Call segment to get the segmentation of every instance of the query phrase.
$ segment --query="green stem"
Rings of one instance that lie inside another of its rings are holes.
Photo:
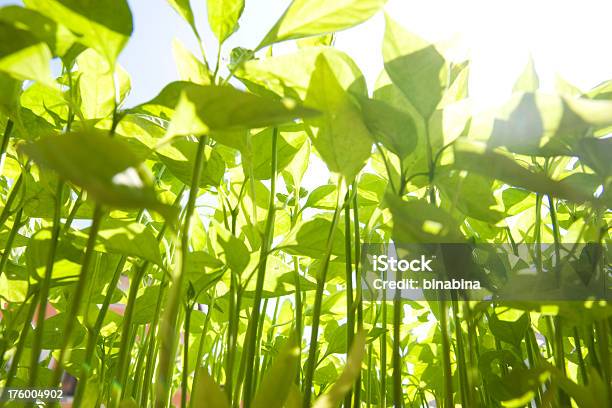
[[[83,296],[88,283],[89,271],[90,264],[93,258],[95,244],[98,234],[103,213],[101,206],[96,204],[94,210],[92,224],[90,230],[85,252],[81,266],[80,275],[72,294],[72,300],[67,314],[68,318],[64,332],[63,330],[64,341],[62,345],[56,367],[53,374],[52,386],[57,386],[60,381],[66,354],[71,344],[71,338],[74,330],[78,322],[78,317]]]
[[[164,273],[160,285],[160,289],[155,309],[154,319],[149,328],[149,347],[146,359],[148,363],[146,366],[143,381],[143,388],[141,392],[140,400],[141,406],[148,406],[149,386],[151,384],[153,373],[155,357],[158,350],[158,345],[156,341],[156,330],[158,325],[161,308],[165,294],[166,284],[166,276]]]
[[[40,301],[38,311],[36,326],[37,332],[34,338],[31,352],[30,377],[29,387],[35,387],[38,371],[38,362],[42,346],[44,328],[44,324],[52,274],[61,226],[60,220],[62,204],[61,200],[62,196],[64,183],[58,180],[55,201],[53,223],[51,241],[49,245],[49,251],[47,257],[47,261],[44,278],[40,290]]]
[[[21,219],[23,214],[23,210],[21,207],[16,214],[13,223],[13,225],[8,235],[4,250],[0,259],[0,276],[5,270],[6,266],[16,236],[18,232],[22,225]]]
[[[186,408],[187,401],[189,369],[188,365],[189,359],[189,340],[190,326],[191,314],[193,310],[193,305],[189,302],[185,309],[184,333],[183,336],[183,365],[182,369],[181,398],[181,408]]]
[[[7,200],[0,216],[0,225],[6,225],[6,222],[12,213],[11,207],[17,196],[23,183],[23,172],[22,172],[15,182],[12,189],[7,198]],[[23,171],[28,172],[29,166],[26,165]]]
[[[362,284],[362,280],[360,264],[361,256],[361,242],[359,218],[359,207],[358,198],[357,183],[354,181],[353,186],[354,190],[352,207],[353,209],[353,221],[354,247],[355,260],[354,258],[356,283],[357,287],[355,301],[357,313],[357,331],[363,331],[363,313]],[[361,407],[361,371],[357,378],[356,383],[357,385],[354,392],[354,399],[353,403],[354,407]]]
[[[35,290],[33,293],[30,307],[24,320],[24,326],[21,332],[14,355],[13,356],[12,362],[7,375],[3,393],[2,400],[6,397],[6,390],[10,389],[15,379],[21,356],[25,348],[26,339],[31,329],[31,324],[38,302],[38,291]]]
[[[117,369],[113,388],[113,398],[115,402],[112,406],[118,406],[120,398],[124,396],[127,383],[126,381],[129,369],[130,356],[132,350],[129,344],[132,334],[132,324],[135,306],[139,287],[148,267],[149,263],[145,261],[135,272],[134,277],[130,285],[128,298],[123,318],[123,325],[121,333],[119,351],[119,356],[117,362]]]
[[[581,380],[583,384],[588,385],[588,376],[586,368],[586,365],[582,351],[581,342],[579,332],[576,326],[574,328],[573,335],[576,349],[579,363],[580,374]]]
[[[402,369],[400,349],[401,349],[401,340],[400,333],[402,309],[402,304],[400,295],[401,291],[397,289],[395,291],[393,303],[393,351],[392,355],[393,377],[393,387],[394,407],[398,408],[402,408],[403,404],[402,375]]]
[[[354,336],[354,323],[353,292],[353,276],[351,254],[352,250],[351,235],[351,216],[350,209],[349,192],[347,191],[345,200],[346,204],[344,209],[345,245],[345,257],[346,303],[347,325],[347,355],[348,355]],[[352,393],[350,390],[345,397],[345,408],[351,408]]]
[[[257,278],[254,296],[252,313],[247,330],[246,347],[246,367],[253,367],[255,360],[255,352],[258,335],[257,331],[260,315],[260,308],[267,264],[267,259],[274,233],[275,205],[277,166],[277,148],[278,130],[276,127],[273,132],[272,139],[271,170],[270,196],[266,224],[261,246],[260,255],[260,260],[257,273]],[[253,383],[253,372],[249,368],[246,372],[243,394],[244,408],[249,408],[251,400]]]
[[[195,203],[198,193],[205,148],[207,141],[207,137],[199,137],[188,200],[185,212],[185,217],[181,236],[176,249],[176,269],[172,279],[168,300],[161,323],[160,338],[161,336],[160,353],[157,374],[157,388],[155,406],[159,408],[165,408],[168,400],[176,351],[176,330],[178,326],[180,298],[183,294],[183,282],[188,259],[189,248],[190,228],[191,219],[195,209]]]
[[[12,120],[8,119],[6,124],[2,142],[0,146],[0,162],[3,166],[4,160],[4,156],[7,149],[9,140],[14,126],[13,127],[14,124]],[[2,167],[0,167],[1,171]]]
[[[200,365],[201,363],[204,350],[204,345],[208,328],[212,313],[214,309],[216,300],[216,295],[214,292],[208,309],[205,321],[201,332],[196,361],[196,368],[192,382],[192,391],[194,388],[195,384],[197,384]],[[191,397],[190,402],[190,408],[193,408],[195,403],[195,399]]]
[[[333,242],[341,208],[339,204],[341,192],[341,186],[342,180],[339,180],[337,190],[338,188],[336,207],[328,234],[326,251],[320,273],[317,277],[317,286],[315,294],[315,301],[313,311],[313,318],[310,342],[309,343],[309,351],[305,375],[303,405],[305,407],[309,407],[311,402],[312,386],[317,362],[318,340],[318,335],[323,296],[333,246]]]

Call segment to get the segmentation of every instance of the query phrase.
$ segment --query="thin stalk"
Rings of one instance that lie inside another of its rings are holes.
[[[8,145],[13,128],[14,125],[12,120],[9,119],[6,124],[2,142],[0,146],[0,170],[2,170],[4,162],[4,158]]]
[[[195,203],[198,193],[205,148],[207,141],[207,137],[199,137],[188,200],[186,207],[184,222],[176,251],[176,268],[171,285],[167,304],[161,324],[161,346],[157,374],[157,388],[155,406],[159,408],[165,408],[167,404],[172,378],[173,365],[176,351],[176,329],[178,325],[180,299],[183,294],[184,273],[187,267],[189,249],[190,227],[191,219],[195,209]]]
[[[262,370],[260,354],[261,350],[261,344],[263,337],[263,328],[266,318],[266,314],[268,307],[269,300],[267,297],[264,301],[262,309],[264,314],[259,319],[257,331],[258,335],[255,350],[255,355],[254,364],[251,370],[253,373],[253,382],[251,391],[251,395],[255,395],[255,390],[257,389],[259,376]]]
[[[355,303],[356,303],[357,317],[357,331],[363,331],[363,314],[362,281],[360,264],[361,256],[361,242],[359,216],[359,208],[357,186],[356,181],[353,185],[354,190],[352,207],[353,209],[353,222],[354,244],[354,248],[355,260],[354,258],[356,283],[357,287]],[[361,407],[361,389],[360,385],[361,381],[361,372],[357,378],[356,382],[359,386],[356,387],[354,391],[354,407]]]
[[[101,206],[96,204],[94,210],[93,218],[85,251],[81,267],[80,275],[72,295],[73,297],[67,314],[68,318],[65,328],[63,332],[64,337],[64,341],[62,345],[56,367],[53,374],[52,386],[56,386],[60,381],[66,354],[71,344],[71,337],[76,326],[84,292],[88,284],[89,270],[90,263],[93,258],[95,244],[98,234],[103,213]]]
[[[579,332],[577,327],[575,326],[573,331],[573,335],[576,349],[579,363],[580,377],[583,384],[588,385],[588,376],[586,368],[586,365],[582,351],[581,342]]]
[[[273,238],[274,232],[275,208],[275,203],[277,168],[277,149],[278,129],[275,128],[272,135],[271,170],[270,195],[266,224],[260,251],[260,260],[257,273],[257,278],[254,296],[252,314],[248,324],[246,341],[245,360],[246,367],[253,367],[255,359],[256,344],[258,336],[257,332],[260,315],[260,308],[267,264],[267,259]],[[253,371],[247,369],[243,391],[243,396],[244,408],[250,408],[253,383]]]
[[[8,197],[4,207],[0,215],[0,225],[6,225],[6,222],[12,213],[11,208],[13,203],[17,197],[17,193],[18,194],[23,183],[23,172],[22,172],[17,179],[14,184]],[[28,171],[28,166],[26,166],[24,171]],[[2,271],[0,268],[0,274]]]
[[[271,323],[271,326],[267,333],[267,338],[266,340],[267,344],[272,344],[274,338],[275,330],[277,323],[280,302],[278,297],[275,302],[274,310]],[[271,358],[268,354],[264,356],[264,361],[262,365],[262,369],[260,371],[259,380],[259,384],[263,379],[263,375],[266,371],[269,366]]]
[[[457,343],[456,351],[457,365],[459,372],[459,379],[460,385],[462,406],[474,406],[468,402],[471,401],[471,388],[468,382],[468,378],[466,365],[465,350],[462,327],[461,326],[461,320],[459,314],[459,305],[456,291],[451,291],[452,303],[452,308],[455,330],[455,335]]]
[[[31,304],[24,321],[24,326],[21,332],[13,358],[9,369],[7,375],[3,393],[2,400],[6,397],[7,390],[11,388],[13,382],[15,378],[21,357],[25,348],[26,339],[32,327],[31,324],[38,302],[39,291],[34,291],[30,296],[32,297]]]
[[[127,260],[127,257],[122,257],[119,261],[116,267],[115,272],[108,286],[107,292],[101,307],[99,311],[93,328],[88,328],[88,339],[82,367],[84,372],[77,386],[73,402],[73,408],[80,408],[83,399],[90,372],[93,367],[93,357],[95,349],[104,320],[121,274]]]
[[[237,329],[236,331],[234,326],[239,326],[239,316],[240,310],[236,309],[238,278],[234,272],[230,270],[230,281],[229,304],[229,318],[227,336],[227,352],[225,361],[226,365],[226,373],[227,377],[225,390],[228,399],[232,399],[234,365]]]
[[[191,315],[193,310],[193,306],[190,302],[185,308],[184,332],[183,335],[183,365],[182,369],[181,398],[181,408],[186,408],[187,404],[188,379],[189,373],[189,369],[188,365],[189,359],[189,335],[190,331]]]
[[[393,307],[393,351],[392,355],[393,377],[393,389],[394,407],[399,408],[403,408],[402,372],[401,356],[400,352],[401,346],[400,328],[401,324],[402,304],[400,294],[400,290],[396,289],[394,294]]]
[[[131,396],[136,402],[136,399],[142,386],[143,375],[143,369],[150,342],[149,343],[150,338],[147,334],[147,326],[143,325],[141,330],[142,332],[140,337],[144,339],[138,353],[137,362],[135,370],[134,379],[134,385],[131,391]]]
[[[29,387],[34,388],[37,381],[38,374],[39,358],[42,346],[46,310],[55,258],[61,226],[60,220],[62,205],[61,201],[62,197],[64,183],[58,180],[55,199],[53,222],[51,241],[49,245],[49,251],[47,255],[47,262],[45,270],[45,274],[40,289],[40,300],[37,317],[36,328],[36,335],[33,340],[31,355]]]
[[[143,379],[143,388],[141,391],[140,400],[141,406],[148,406],[149,386],[152,381],[155,357],[158,350],[158,344],[156,341],[156,330],[158,325],[161,308],[165,294],[166,284],[166,276],[164,273],[160,285],[160,289],[155,309],[154,319],[149,328],[149,350],[146,358],[147,362]]]
[[[348,355],[354,336],[354,320],[355,320],[353,304],[353,276],[351,254],[352,250],[351,237],[351,217],[349,195],[348,190],[345,199],[346,204],[344,209],[345,245],[345,257],[346,303],[347,325],[347,355]],[[344,407],[351,408],[352,392],[350,391],[346,393]]]
[[[139,287],[148,267],[149,263],[145,261],[141,266],[137,268],[130,286],[128,298],[123,318],[123,325],[121,333],[116,375],[114,380],[115,382],[113,389],[118,395],[114,395],[115,404],[119,403],[119,398],[124,396],[127,383],[126,380],[128,374],[130,357],[132,349],[128,344],[132,335],[132,324],[137,295]]]
[[[444,401],[443,408],[449,408],[453,407],[453,396],[452,375],[450,357],[450,342],[449,335],[447,331],[448,324],[447,323],[447,310],[446,301],[442,293],[439,301],[440,315],[440,325],[442,344],[443,367],[444,377]]]
[[[340,205],[341,186],[342,180],[339,180],[337,189],[338,191],[336,205],[327,239],[327,246],[320,273],[317,279],[317,286],[315,294],[315,301],[313,311],[313,318],[308,358],[305,375],[303,405],[305,407],[309,407],[311,402],[312,386],[317,362],[318,340],[318,334],[320,323],[320,317],[324,290],[333,246],[333,242],[341,208]]]
[[[383,286],[383,290],[382,297],[383,300],[382,305],[382,324],[383,332],[381,336],[380,343],[381,350],[380,353],[381,357],[380,360],[381,380],[380,378],[381,388],[381,406],[386,408],[386,398],[387,394],[386,391],[387,369],[387,329],[388,325],[387,320],[387,293],[386,288],[387,287]],[[383,272],[383,281],[387,281],[387,272],[385,269]]]
[[[8,235],[4,250],[0,259],[0,276],[5,270],[6,264],[8,263],[8,259],[16,236],[18,232],[22,225],[21,219],[23,214],[23,210],[21,207],[16,214],[13,223],[13,225]]]
[[[215,306],[216,298],[216,294],[213,294],[211,302],[208,309],[206,318],[201,332],[196,361],[196,368],[192,382],[192,391],[194,387],[198,380],[198,376],[200,365],[202,358],[204,350],[204,345],[207,331],[211,316]],[[193,397],[190,401],[190,408],[193,408],[195,399],[194,401]]]
[[[612,387],[610,383],[611,377],[610,347],[608,333],[608,328],[605,320],[599,320],[595,322],[595,334],[597,338],[597,343],[599,347],[599,355],[601,360],[603,372],[602,380],[605,385],[605,392],[606,394],[603,399],[609,401],[612,394]]]

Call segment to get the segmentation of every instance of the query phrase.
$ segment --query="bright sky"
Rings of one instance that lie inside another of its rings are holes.
[[[583,0],[579,2],[563,0],[431,0],[425,1],[389,0],[385,11],[408,30],[420,35],[431,41],[456,44],[452,53],[458,59],[469,54],[472,58],[470,94],[478,108],[501,102],[508,96],[516,77],[522,69],[530,52],[534,59],[544,90],[553,90],[556,73],[581,88],[587,89],[612,77],[612,55],[610,44],[612,29],[609,18],[612,14],[612,2],[608,0]],[[133,89],[128,101],[128,106],[150,99],[166,84],[178,78],[172,55],[172,39],[177,37],[197,54],[198,47],[189,28],[167,4],[165,0],[129,0],[134,17],[135,32],[120,58],[120,63],[131,73]],[[382,67],[381,46],[384,28],[384,17],[380,14],[364,24],[341,33],[337,37],[336,46],[349,54],[361,68],[369,84],[373,84]],[[227,57],[233,47],[253,48],[283,12],[290,0],[247,0],[240,30],[226,42],[222,56]],[[216,52],[216,41],[207,26],[205,0],[191,0],[195,15],[202,34],[209,59],[213,59]],[[0,0],[0,5],[20,3],[16,0]]]
[[[385,11],[407,29],[431,41],[455,44],[451,55],[458,59],[470,56],[472,60],[470,93],[477,109],[501,102],[509,95],[514,81],[523,68],[530,53],[534,58],[542,87],[546,90],[553,90],[556,73],[577,86],[587,89],[612,77],[612,54],[610,44],[612,33],[609,17],[612,13],[612,3],[608,0],[555,1],[547,0],[514,0],[510,1],[480,0],[429,0],[425,1],[389,0]],[[133,92],[129,101],[135,103],[151,98],[166,83],[177,78],[171,52],[172,37],[177,37],[196,53],[197,46],[188,28],[163,0],[130,0],[135,22],[135,33],[120,60],[133,76]],[[336,46],[349,54],[358,64],[370,84],[373,84],[383,66],[381,48],[384,29],[384,17],[380,14],[364,24],[341,33],[337,37]],[[226,43],[223,55],[227,56],[234,46],[253,48],[282,13],[289,0],[247,0],[240,30]],[[214,57],[216,43],[207,26],[205,0],[192,1],[196,17],[199,21],[209,59]]]

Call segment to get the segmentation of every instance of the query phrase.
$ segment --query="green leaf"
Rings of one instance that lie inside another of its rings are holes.
[[[0,22],[0,71],[5,73],[16,79],[23,80],[34,80],[53,87],[54,83],[51,77],[51,73],[49,64],[52,55],[47,45],[29,32],[21,29],[18,29],[4,22]]]
[[[365,332],[361,331],[355,335],[348,357],[346,365],[342,373],[329,391],[315,401],[313,408],[334,408],[338,407],[344,397],[353,387],[355,381],[361,372],[362,361],[365,354]]]
[[[137,257],[151,262],[160,266],[163,266],[158,244],[155,234],[151,228],[140,223],[108,218],[105,218],[101,224],[95,249],[100,252],[105,252]],[[80,231],[75,231],[75,235],[82,245],[86,244],[88,234]]]
[[[442,209],[434,206],[423,200],[419,200],[405,201],[393,195],[386,195],[386,202],[391,212],[393,219],[393,240],[397,243],[459,243],[465,241],[459,229],[459,225],[455,219]]]
[[[293,119],[314,116],[316,111],[298,106],[294,101],[287,100],[279,101],[243,92],[229,86],[202,86],[191,84],[183,89],[176,107],[174,116],[168,128],[168,137],[183,135],[204,135],[214,131],[218,132],[242,130],[252,128],[259,128],[291,122]]]
[[[47,229],[43,229],[38,231],[31,237],[25,252],[26,263],[31,281],[43,281],[45,274],[46,266],[48,262],[48,255],[52,241],[51,240],[51,231]],[[60,240],[57,244],[51,278],[54,280],[61,280],[65,282],[69,279],[77,278],[81,270],[82,252],[73,246],[68,242]]]
[[[456,206],[460,211],[469,216],[477,219],[495,224],[503,218],[504,213],[499,210],[499,206],[493,193],[496,189],[494,180],[486,176],[474,173],[468,173],[451,169],[445,168],[436,169],[435,183],[440,189],[449,203],[456,203]]]
[[[197,32],[196,29],[195,21],[192,9],[190,4],[190,0],[167,0],[171,7],[190,25],[195,32]]]
[[[279,136],[277,142],[277,172],[282,171],[293,159],[307,139],[306,133],[303,130],[303,126],[300,125],[296,126],[284,126],[279,129]],[[273,129],[269,128],[256,134],[251,138],[250,143],[252,147],[253,175],[257,179],[262,180],[269,179],[271,172],[271,153],[272,135]]]
[[[220,45],[239,28],[238,21],[244,9],[245,0],[207,0],[207,5],[208,19],[211,30],[215,35]]]
[[[527,314],[523,313],[519,318],[514,321],[500,320],[494,312],[488,316],[489,327],[494,336],[503,341],[518,347],[522,341],[529,326],[529,319]]]
[[[370,130],[375,139],[401,159],[404,159],[413,152],[417,145],[418,135],[416,126],[411,116],[381,101],[370,99],[361,100],[362,111],[366,125]]]
[[[314,258],[320,258],[325,254],[327,243],[327,233],[323,234],[322,231],[329,231],[331,226],[331,221],[320,217],[299,224],[288,234],[280,245],[282,249],[291,254],[308,256]],[[334,240],[332,254],[340,256],[344,254],[344,233],[339,227],[334,233]]]
[[[65,335],[64,331],[66,326],[67,320],[74,318],[66,313],[61,313],[46,319],[43,329],[43,338],[42,347],[43,349],[54,350],[60,349],[63,345],[65,340]],[[73,331],[71,344],[78,345],[84,338],[86,334],[86,329],[80,323],[76,322],[75,330]],[[28,333],[31,335],[26,338],[26,344],[31,347],[33,339],[38,333],[36,329]]]
[[[21,92],[21,82],[13,78],[6,73],[0,72],[0,113],[10,117],[14,115],[18,108],[19,96]]]
[[[300,361],[300,350],[295,338],[290,338],[279,352],[272,364],[270,368],[266,373],[259,387],[253,402],[253,408],[283,408],[288,397],[292,386],[295,382],[297,372]]]
[[[22,107],[28,109],[33,113],[46,121],[57,129],[62,129],[68,116],[69,107],[67,102],[64,97],[63,93],[58,89],[49,87],[38,83],[34,83],[25,90],[22,94],[20,100]]]
[[[577,98],[570,98],[538,93],[516,93],[500,109],[477,115],[473,118],[468,135],[469,138],[485,142],[489,148],[503,146],[513,153],[544,156],[575,155],[576,144],[589,133],[590,129],[612,125],[612,101],[599,101]]]
[[[513,186],[520,187],[536,193],[546,194],[576,202],[595,201],[592,196],[586,195],[579,190],[572,189],[571,186],[553,180],[540,173],[534,173],[522,166],[518,162],[507,156],[487,149],[483,146],[475,143],[463,143],[455,143],[453,167],[460,169],[467,170],[500,180]]]
[[[168,84],[151,100],[128,110],[128,112],[133,113],[145,114],[165,120],[169,121],[174,114],[174,110],[184,89],[190,86],[191,82],[183,81],[176,81]]]
[[[81,43],[86,46],[94,49],[104,56],[108,63],[113,66],[118,56],[126,44],[133,30],[131,11],[126,0],[98,0],[94,1],[82,0],[24,0],[26,6],[36,10],[55,21],[64,25],[73,32],[77,34]]]
[[[205,367],[199,367],[197,374],[197,380],[194,385],[192,395],[194,408],[231,408],[225,394],[212,378]]]
[[[261,49],[266,46],[277,42],[336,32],[355,26],[367,20],[379,11],[385,4],[387,0],[339,0],[335,1],[313,0],[294,0],[289,6],[283,15],[263,39],[257,49]]]
[[[578,153],[581,160],[590,167],[603,179],[607,178],[612,172],[612,164],[610,159],[612,156],[612,138],[609,137],[605,138],[586,138],[580,141],[578,148]]]
[[[309,47],[290,54],[250,60],[241,65],[236,71],[236,77],[241,79],[249,89],[256,93],[268,93],[273,92],[277,95],[302,100],[306,98],[311,81],[311,77],[316,67],[316,63],[321,53],[325,56],[337,80],[343,89],[357,96],[367,96],[367,87],[363,75],[353,60],[346,54],[336,49],[327,47]]]
[[[404,30],[386,15],[386,28],[383,46],[383,53],[385,69],[393,82],[403,93],[406,98],[419,113],[426,119],[430,117],[441,100],[448,81],[448,65],[443,57],[434,46],[417,36]]]
[[[247,266],[250,259],[250,255],[249,251],[243,242],[224,228],[217,228],[219,239],[219,243],[224,251],[226,263],[234,274],[240,274]]]
[[[127,93],[130,88],[130,78],[127,72],[117,64],[113,65],[112,69],[100,54],[92,49],[88,49],[80,54],[77,58],[78,70],[76,76],[78,83],[78,97],[80,104],[80,110],[85,119],[101,119],[109,117],[113,114],[115,107],[115,102],[120,103]],[[115,89],[119,89],[119,94],[120,100],[116,101],[117,95]]]
[[[330,67],[329,62],[322,53],[317,59],[316,68],[312,75],[306,100],[306,104],[323,112],[321,116],[306,122],[313,127],[311,137],[313,144],[330,170],[345,177],[348,183],[352,181],[370,156],[372,143],[370,134],[363,121],[358,108],[349,95],[341,86]]]
[[[180,79],[184,81],[188,81],[202,85],[211,85],[211,74],[206,66],[199,60],[185,47],[181,41],[176,38],[173,41],[172,46],[175,63],[176,63]]]
[[[539,79],[535,67],[533,59],[530,55],[528,61],[523,71],[515,83],[513,87],[513,92],[535,92],[539,87]]]
[[[197,142],[182,138],[177,138],[171,145],[167,145],[163,147],[156,152],[162,163],[164,163],[172,174],[187,186],[191,186],[191,180],[193,172],[193,164],[195,160],[197,148]],[[200,181],[200,187],[215,186],[219,185],[225,173],[225,163],[216,149],[209,146],[205,146]]]
[[[56,171],[60,176],[87,190],[92,197],[101,203],[114,207],[135,208],[145,207],[156,211],[171,218],[174,212],[168,206],[157,201],[152,185],[152,177],[148,171],[141,163],[141,159],[132,152],[126,143],[116,138],[110,138],[106,132],[90,131],[47,136],[23,146],[23,151],[42,167]]]
[[[83,49],[81,45],[77,43],[78,37],[63,25],[45,16],[34,10],[16,6],[10,6],[0,9],[0,20],[23,30],[24,28],[40,40],[46,43],[54,55],[63,59],[68,67],[73,60]]]
[[[160,285],[147,286],[142,293],[136,298],[132,319],[132,323],[136,325],[151,323],[154,320],[156,308],[160,292]]]

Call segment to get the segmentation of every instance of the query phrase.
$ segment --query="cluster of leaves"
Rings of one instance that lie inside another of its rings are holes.
[[[3,387],[55,387],[77,378],[73,406],[289,407],[434,406],[606,406],[610,400],[612,309],[606,303],[516,302],[510,304],[448,300],[374,302],[361,299],[361,244],[365,242],[442,243],[471,242],[536,244],[535,257],[540,269],[561,263],[561,243],[607,243],[611,181],[612,82],[584,93],[560,79],[557,95],[540,93],[533,63],[528,64],[507,104],[486,114],[471,115],[468,93],[469,62],[451,63],[436,46],[408,32],[388,17],[382,49],[386,67],[370,91],[357,64],[333,46],[334,33],[364,22],[383,8],[385,0],[295,0],[254,50],[233,49],[228,67],[193,54],[177,41],[173,50],[181,81],[170,83],[151,101],[135,107],[124,106],[131,79],[116,61],[132,32],[132,16],[126,0],[24,0],[25,5],[0,8],[0,113],[1,143],[0,376]],[[245,0],[207,0],[208,20],[221,56],[224,41],[237,30]],[[189,0],[168,0],[203,44]],[[315,155],[323,161],[332,175],[311,191],[303,187],[317,175]],[[291,40],[297,45],[293,53],[272,55],[273,44]],[[54,79],[48,66],[52,58],[62,61],[62,74]],[[554,243],[552,255],[537,250],[539,241]],[[510,268],[525,265],[513,258]],[[582,255],[605,259],[604,253]]]

